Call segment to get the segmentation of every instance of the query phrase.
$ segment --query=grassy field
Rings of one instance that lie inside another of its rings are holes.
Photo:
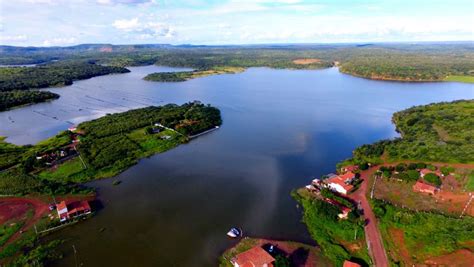
[[[468,175],[468,180],[466,184],[465,188],[467,191],[474,192],[474,171],[472,172]]]
[[[84,166],[82,162],[79,157],[77,157],[61,164],[57,168],[53,168],[44,170],[38,174],[39,178],[50,180],[61,180],[78,182],[82,181],[80,173],[84,170]]]
[[[393,263],[409,266],[412,264],[423,264],[425,260],[434,257],[448,254],[463,249],[474,250],[474,233],[472,230],[474,227],[474,218],[468,216],[461,219],[427,212],[417,212],[406,209],[399,208],[376,200],[373,204],[375,213],[379,220],[379,226],[386,245],[387,252]]]
[[[413,210],[443,212],[444,213],[459,216],[461,213],[469,197],[467,195],[463,198],[459,197],[453,200],[442,200],[437,197],[413,191],[412,187],[415,182],[398,181],[394,179],[382,178],[377,181],[374,193],[374,198],[387,201],[399,207],[405,207]]]
[[[474,76],[470,76],[454,75],[450,75],[444,79],[444,81],[455,82],[472,83],[474,83]]]

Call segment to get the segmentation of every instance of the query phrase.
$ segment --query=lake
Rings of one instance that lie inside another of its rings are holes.
[[[8,136],[8,141],[20,144],[35,143],[75,124],[107,114],[145,106],[198,100],[220,108],[224,122],[220,129],[167,152],[143,160],[117,177],[88,183],[96,188],[104,207],[91,219],[53,234],[50,238],[62,238],[67,240],[62,248],[66,257],[57,265],[76,266],[72,245],[77,249],[77,261],[85,266],[216,266],[219,254],[236,242],[227,238],[225,234],[233,226],[241,227],[246,235],[251,236],[311,242],[295,202],[290,196],[291,190],[308,184],[312,176],[318,176],[334,171],[336,163],[350,156],[353,149],[362,144],[398,136],[391,121],[392,113],[412,106],[435,102],[474,98],[474,86],[470,84],[441,82],[437,83],[404,83],[366,80],[339,73],[336,68],[321,70],[277,70],[265,68],[252,68],[242,73],[206,77],[179,83],[155,83],[141,80],[146,74],[158,71],[178,71],[183,69],[153,66],[129,68],[132,73],[104,76],[76,82],[70,87],[47,89],[62,96],[57,100],[0,113],[0,135]],[[111,184],[116,178],[123,182],[117,186]]]

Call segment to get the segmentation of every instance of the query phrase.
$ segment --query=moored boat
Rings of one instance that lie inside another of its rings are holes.
[[[231,228],[229,232],[228,231],[227,236],[232,237],[230,238],[235,238],[243,236],[242,235],[242,230],[238,228],[234,228],[236,227],[232,228]]]

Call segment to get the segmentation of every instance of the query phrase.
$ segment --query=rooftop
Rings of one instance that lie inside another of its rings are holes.
[[[261,247],[257,246],[239,254],[234,258],[234,262],[238,264],[240,266],[273,266],[272,264],[275,260],[272,256]]]

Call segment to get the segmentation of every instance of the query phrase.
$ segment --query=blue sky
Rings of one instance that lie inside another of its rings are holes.
[[[136,44],[141,43],[202,44],[310,43],[429,41],[445,41],[474,40],[474,0],[419,0],[378,1],[372,0],[351,1],[347,0],[322,0],[318,1],[300,0],[236,0],[218,1],[190,0],[186,1],[176,0],[0,0],[0,44],[27,46],[61,46],[88,43]]]

